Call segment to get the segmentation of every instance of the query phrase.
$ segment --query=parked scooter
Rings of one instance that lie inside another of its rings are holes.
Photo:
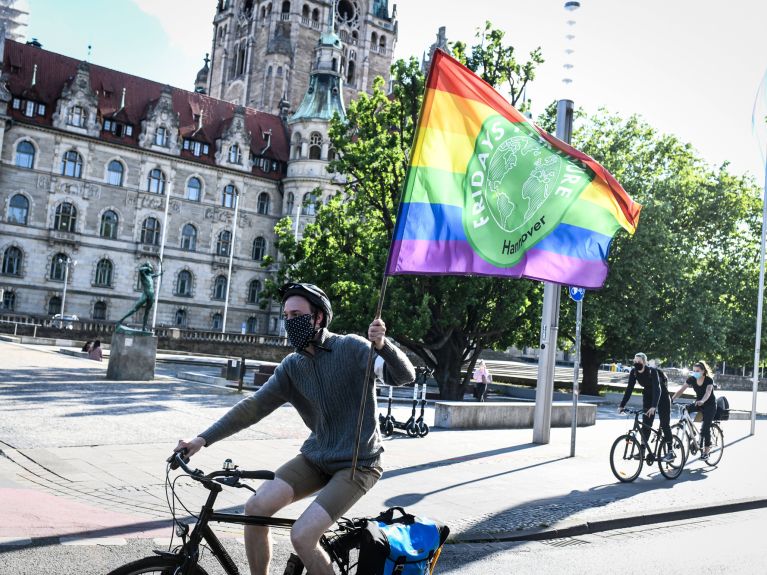
[[[387,437],[391,436],[394,431],[394,425],[396,420],[392,414],[392,407],[393,387],[388,385],[389,390],[388,393],[388,404],[386,416],[379,413],[379,426],[382,434]]]
[[[414,426],[417,433],[418,437],[425,437],[429,432],[429,426],[425,423],[424,419],[424,415],[426,403],[426,394],[427,386],[425,382],[422,385],[421,399],[420,406],[420,414],[415,422]]]

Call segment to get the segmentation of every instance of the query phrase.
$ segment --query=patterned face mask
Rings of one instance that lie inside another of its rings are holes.
[[[313,314],[306,314],[304,315],[292,318],[285,321],[285,329],[289,340],[292,346],[299,350],[305,349],[315,335],[316,331],[313,325]]]

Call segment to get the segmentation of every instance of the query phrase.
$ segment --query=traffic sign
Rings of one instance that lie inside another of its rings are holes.
[[[584,299],[585,295],[585,288],[575,287],[570,286],[568,289],[569,296],[573,301],[578,302]]]

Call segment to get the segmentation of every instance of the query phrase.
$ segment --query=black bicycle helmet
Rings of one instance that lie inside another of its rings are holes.
[[[333,315],[331,303],[325,292],[315,285],[307,283],[287,283],[280,288],[281,301],[283,305],[287,298],[296,295],[303,297],[309,301],[314,306],[323,311],[324,317],[322,327],[327,327],[332,320]]]

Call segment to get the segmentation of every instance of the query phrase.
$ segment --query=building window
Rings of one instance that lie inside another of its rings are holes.
[[[192,295],[192,274],[187,270],[183,270],[178,273],[177,280],[176,295],[180,296],[189,297]]]
[[[51,315],[61,314],[61,298],[58,296],[54,296],[49,299],[48,305],[48,313]]]
[[[107,308],[107,304],[103,301],[98,301],[94,304],[93,313],[93,319],[103,321],[107,319],[106,314]]]
[[[218,313],[215,313],[212,317],[212,321],[211,326],[214,331],[220,331],[222,328],[223,319],[222,314]]]
[[[117,237],[118,219],[117,213],[111,210],[106,210],[101,218],[100,232],[100,236],[109,239],[114,239]]]
[[[193,201],[200,201],[201,195],[202,184],[199,178],[195,177],[191,177],[187,182],[186,191],[186,199]]]
[[[191,152],[194,156],[207,155],[209,154],[209,145],[194,140],[188,139],[183,140],[183,149]]]
[[[111,287],[113,274],[113,265],[111,261],[107,259],[103,259],[98,262],[96,269],[95,285],[105,287]]]
[[[33,144],[26,140],[19,143],[16,148],[15,166],[31,169],[34,167],[34,162],[36,151]]]
[[[232,235],[230,231],[226,230],[220,232],[218,237],[216,250],[216,254],[220,256],[229,256],[231,248],[231,239]]]
[[[304,195],[302,206],[302,215],[314,216],[316,212],[318,200],[317,194],[313,192],[309,192]]]
[[[159,126],[155,133],[155,138],[154,142],[156,146],[168,147],[168,133],[167,129],[163,126]]]
[[[27,225],[28,221],[29,205],[29,201],[23,194],[16,194],[10,199],[9,208],[7,219],[8,223],[12,223],[22,225]]]
[[[234,144],[229,147],[229,163],[234,164],[241,164],[242,159],[241,156],[241,151],[239,145]]]
[[[15,311],[15,306],[16,296],[15,292],[10,290],[6,289],[3,294],[2,302],[0,302],[0,307],[5,311]]]
[[[82,174],[82,159],[79,153],[74,150],[68,150],[63,157],[61,167],[61,174],[69,177],[80,178]]]
[[[266,254],[266,241],[264,237],[260,236],[254,239],[252,251],[252,259],[256,261],[262,261]]]
[[[234,208],[236,204],[237,191],[234,185],[230,184],[225,187],[223,191],[222,202],[223,207]]]
[[[260,295],[261,289],[261,284],[259,280],[253,280],[249,283],[248,292],[248,303],[254,304],[258,303]]]
[[[67,124],[71,126],[77,127],[81,127],[85,126],[86,118],[86,112],[82,107],[78,106],[72,106],[69,110],[67,118]]]
[[[321,155],[322,137],[319,133],[315,132],[310,135],[309,159],[317,160],[321,159]]]
[[[286,214],[292,214],[294,208],[295,200],[295,196],[292,191],[287,194],[286,201]]]
[[[54,227],[55,230],[70,232],[74,232],[75,230],[77,211],[73,204],[66,202],[58,205],[55,212]]]
[[[26,101],[25,104],[24,111],[24,115],[28,117],[33,117],[35,114],[36,102],[32,101]]]
[[[195,251],[196,247],[197,231],[194,225],[190,224],[186,224],[182,229],[181,244],[181,249],[188,251]]]
[[[270,203],[270,197],[268,193],[262,192],[258,198],[257,209],[259,214],[265,215],[269,215]]]
[[[278,323],[278,318],[276,317],[272,317],[270,323],[270,333],[275,334],[277,333]]]
[[[257,333],[258,325],[258,319],[252,316],[248,318],[246,325],[246,333],[253,334]]]
[[[122,186],[123,184],[124,167],[123,167],[122,163],[116,160],[112,160],[108,165],[107,172],[107,183],[111,185],[118,186]]]
[[[65,269],[69,258],[66,254],[60,253],[54,256],[51,261],[50,274],[50,279],[57,281],[63,281],[65,276]]]
[[[166,178],[164,173],[159,168],[155,168],[150,171],[148,178],[148,192],[156,194],[164,194],[165,190]]]
[[[3,255],[2,266],[2,275],[21,276],[22,258],[22,252],[18,247],[12,246],[6,249]]]
[[[149,245],[159,245],[160,235],[160,222],[155,218],[149,217],[144,220],[142,225],[141,238],[141,243]]]
[[[186,328],[188,319],[186,310],[182,309],[179,309],[176,311],[174,323],[176,327]]]
[[[124,136],[132,136],[132,126],[130,125],[122,124],[122,123],[107,119],[108,120],[104,120],[103,130],[112,134],[119,137]]]
[[[213,299],[216,300],[224,300],[226,296],[227,280],[226,276],[220,275],[215,278],[214,286]]]

